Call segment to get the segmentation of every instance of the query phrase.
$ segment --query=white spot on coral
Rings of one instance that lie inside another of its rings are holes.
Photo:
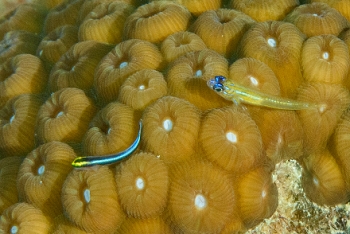
[[[144,90],[146,88],[145,85],[141,85],[137,88],[140,90]]]
[[[9,121],[11,123],[14,121],[15,117],[15,115],[12,115]]]
[[[163,122],[163,126],[164,130],[166,130],[168,132],[172,130],[173,126],[173,121],[170,119],[165,119]]]
[[[45,171],[45,167],[46,166],[42,165],[38,168],[38,175],[43,175]]]
[[[319,186],[319,180],[315,177],[313,177],[313,183],[317,186]]]
[[[89,189],[85,189],[84,192],[84,198],[87,203],[89,203],[91,199],[90,192],[90,190]]]
[[[275,39],[273,38],[268,38],[267,41],[268,45],[271,47],[275,48],[277,45],[277,43]]]
[[[14,225],[13,227],[12,225],[10,232],[11,230],[11,234],[14,234],[18,233],[18,226]]]
[[[283,139],[281,135],[281,134],[278,135],[277,144],[280,145],[282,143]]]
[[[325,112],[327,108],[327,105],[325,104],[320,104],[318,107],[319,114],[320,112],[321,114]]]
[[[258,86],[259,84],[258,80],[254,77],[253,76],[249,76],[250,81],[254,86]]]
[[[226,133],[226,139],[231,142],[233,143],[237,143],[238,139],[237,135],[233,132],[230,131]]]
[[[326,60],[330,59],[329,58],[329,53],[327,52],[323,52],[322,54],[322,58]]]
[[[200,69],[195,72],[195,77],[201,77],[203,73],[202,74],[202,69],[201,71]]]
[[[120,63],[119,67],[120,69],[125,67],[128,66],[128,62],[123,62],[121,63]]]
[[[263,189],[261,196],[263,198],[265,198],[267,194],[268,193],[264,190]]]
[[[145,182],[143,178],[139,177],[135,180],[137,181],[135,183],[137,189],[139,190],[143,190],[145,187]]]
[[[65,114],[63,113],[65,112],[61,111],[56,115],[56,119],[57,118],[61,116]]]
[[[201,194],[197,194],[195,198],[195,206],[196,208],[202,210],[200,209],[204,209],[207,205],[207,201],[205,197]]]
[[[98,14],[95,12],[91,12],[90,15],[91,18],[98,19]]]

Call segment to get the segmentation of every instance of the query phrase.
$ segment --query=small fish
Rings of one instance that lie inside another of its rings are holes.
[[[311,107],[317,107],[317,105],[312,103],[308,103],[280,97],[266,94],[246,87],[233,82],[232,80],[229,80],[222,76],[215,76],[215,78],[211,79],[207,82],[207,85],[225,99],[233,101],[238,106],[241,102],[243,103],[257,106],[261,106],[270,108],[288,110],[298,110],[307,109]]]
[[[106,165],[115,163],[125,158],[133,153],[137,148],[140,142],[141,136],[142,125],[142,121],[140,119],[139,125],[139,129],[138,134],[134,142],[125,150],[121,152],[114,154],[107,155],[101,156],[90,156],[78,157],[72,162],[72,166],[76,168],[88,167],[96,165]]]

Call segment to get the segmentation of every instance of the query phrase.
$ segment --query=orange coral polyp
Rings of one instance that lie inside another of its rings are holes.
[[[85,41],[74,44],[65,54],[61,56],[59,60],[54,66],[51,71],[49,78],[49,88],[51,92],[54,92],[64,88],[71,87],[78,88],[88,92],[92,88],[94,80],[94,72],[100,61],[112,48],[112,46],[104,43],[100,43],[95,41]]]
[[[297,6],[299,5],[299,0],[282,0],[278,1],[272,0],[257,0],[253,1],[247,0],[232,0],[231,4],[232,8],[240,11],[248,15],[258,22],[261,22],[271,20],[283,20],[284,17]]]
[[[302,182],[304,190],[307,196],[313,201],[319,204],[324,205],[335,205],[341,203],[345,203],[348,201],[349,195],[346,189],[345,179],[342,173],[341,168],[328,150],[325,150],[320,152],[311,154],[306,156],[303,160],[303,169]]]
[[[0,19],[0,39],[2,39],[5,33],[14,30],[23,30],[34,33],[38,34],[42,32],[42,29],[45,17],[47,13],[43,7],[38,4],[20,4],[17,8],[10,12]]]
[[[135,139],[138,131],[138,125],[137,123],[138,119],[135,112],[131,107],[121,103],[116,102],[112,102],[98,112],[93,119],[92,119],[88,129],[85,134],[82,142],[83,152],[87,155],[104,155],[121,152],[130,146]]]
[[[4,63],[6,60],[16,55],[23,54],[30,54],[35,55],[35,52],[38,45],[40,43],[41,37],[33,33],[28,32],[23,30],[13,30],[15,31],[10,31],[5,34],[1,42],[0,43],[0,64]]]
[[[242,38],[240,47],[239,48],[239,54],[243,57],[251,57],[259,60],[269,66],[274,72],[279,81],[282,96],[293,98],[295,96],[297,89],[303,80],[301,72],[300,59],[301,50],[305,37],[296,26],[290,23],[278,21],[269,21],[265,22],[262,22],[255,24],[246,32]]]
[[[72,169],[71,163],[76,156],[72,148],[65,143],[57,142],[49,142],[38,147],[28,154],[19,168],[18,178],[17,183],[18,183],[19,197],[23,200],[34,205],[42,210],[47,215],[54,217],[63,212],[61,204],[61,189],[65,179],[68,174]]]
[[[189,11],[184,7],[180,5],[167,1],[156,1],[141,6],[137,8],[135,12],[130,15],[127,19],[124,26],[124,34],[126,38],[140,39],[156,43],[163,41],[166,37],[176,32],[183,31],[187,29],[191,15]]]
[[[341,116],[350,103],[349,91],[340,85],[323,83],[315,83],[309,84],[300,87],[297,99],[304,102],[309,102],[318,104],[318,108],[311,108],[298,111],[299,116],[305,133],[305,139],[304,152],[316,152],[324,149],[326,146],[330,136],[332,135]]]
[[[195,151],[200,123],[200,111],[193,105],[185,100],[170,96],[165,96],[158,100],[153,104],[146,108],[143,114],[142,120],[144,125],[143,130],[143,139],[142,141],[145,149],[157,155],[166,162],[178,162],[189,158]]]
[[[226,57],[230,57],[232,53],[236,51],[239,41],[243,35],[248,29],[255,21],[248,16],[238,11],[231,9],[219,9],[215,11],[211,10],[207,11],[201,14],[191,27],[194,32],[199,35],[208,47]]]
[[[322,2],[327,4],[331,7],[335,9],[341,14],[349,21],[350,19],[350,3],[347,1],[343,1],[325,0],[309,0],[307,1],[311,3],[316,2]]]
[[[37,49],[37,55],[44,61],[48,63],[52,66],[54,64],[59,61],[60,57],[68,51],[70,47],[78,42],[78,27],[70,25],[64,25],[66,26],[59,27],[52,31],[42,39]]]
[[[290,159],[294,159],[298,158],[303,155],[304,135],[303,128],[300,120],[296,112],[283,110],[263,109],[263,108],[257,111],[254,109],[250,113],[253,120],[255,121],[261,132],[264,148],[266,152],[266,156],[270,158],[275,164],[281,161]]]
[[[242,58],[235,61],[229,68],[229,78],[240,84],[245,86],[259,91],[265,93],[278,96],[280,95],[280,91],[279,82],[276,76],[270,67],[265,64],[259,60],[252,58]]]
[[[44,32],[47,34],[57,28],[64,25],[76,25],[78,20],[79,10],[82,5],[84,1],[82,0],[71,0],[69,1],[64,1],[59,5],[50,10],[48,14],[45,19],[44,28]]]
[[[67,176],[62,189],[62,205],[69,219],[76,225],[88,232],[101,233],[113,233],[120,225],[124,216],[118,201],[118,197],[114,177],[112,172],[107,166],[99,166],[101,167],[90,168],[86,170],[74,170]]]
[[[163,76],[163,74],[155,70],[148,69],[144,69],[139,71],[128,77],[121,87],[120,92],[118,98],[119,101],[130,106],[136,110],[142,111],[149,105],[158,99],[166,95],[167,93],[167,84]]]
[[[241,111],[237,108],[227,107],[226,108],[214,109],[207,113],[203,119],[199,138],[199,142],[204,151],[204,153],[209,160],[216,163],[221,167],[236,174],[249,170],[262,159],[262,141],[260,131],[255,123],[248,114]]]
[[[27,203],[21,202],[22,203],[17,203],[11,206],[4,211],[1,216],[0,223],[0,230],[6,233],[23,233],[30,234],[45,233],[49,233],[51,226],[50,222],[40,209],[35,207],[32,205]]]
[[[276,185],[272,182],[272,168],[266,167],[259,167],[245,174],[238,180],[237,185],[238,207],[239,205],[240,216],[247,228],[254,226],[260,222],[264,219],[270,217],[275,211],[277,207],[278,203],[278,196],[277,189]]]
[[[93,40],[106,43],[116,44],[122,41],[123,27],[126,19],[131,13],[134,10],[132,6],[123,2],[117,1],[118,2],[102,3],[97,6],[85,17],[84,21],[80,24],[79,29],[79,41]]]
[[[301,60],[303,70],[303,74],[306,81],[311,82],[323,82],[337,84],[342,84],[348,73],[350,65],[348,49],[346,44],[340,39],[333,35],[321,35],[308,38],[303,46]]]
[[[297,26],[300,30],[302,32],[308,37],[325,34],[332,34],[338,36],[341,31],[347,27],[348,23],[345,17],[344,17],[336,10],[325,3],[317,2],[301,5],[295,8],[291,13],[286,16],[285,21],[292,23]]]
[[[161,69],[163,65],[163,58],[158,48],[153,44],[149,42],[136,39],[130,39],[120,43],[101,60],[96,70],[94,77],[94,86],[99,102],[106,104],[114,100],[118,97],[120,87],[129,76],[138,71],[144,69]]]
[[[0,106],[2,106],[9,100],[21,94],[37,94],[43,92],[46,87],[46,84],[48,76],[43,63],[40,59],[33,55],[27,54],[20,54],[8,59],[4,63],[0,65]]]
[[[194,33],[186,31],[182,31],[170,35],[162,42],[161,47],[161,51],[166,61],[169,63],[173,61],[181,56],[186,54],[187,52],[196,51],[202,50],[207,48],[206,44],[203,41],[199,36]]]
[[[0,111],[0,153],[9,156],[19,156],[24,155],[30,152],[35,146],[35,137],[34,137],[36,125],[36,120],[40,106],[42,105],[42,100],[36,96],[29,94],[24,94],[9,100],[6,104]]]
[[[168,189],[169,185],[168,169],[164,162],[155,155],[148,153],[139,153],[134,155],[115,169],[117,170],[116,179],[117,189],[121,205],[126,213],[130,216],[143,219],[144,218],[156,217],[161,214],[165,207],[167,202]]]
[[[197,162],[189,161],[176,166],[171,169],[171,181],[169,196],[168,207],[169,217],[170,221],[174,222],[181,231],[187,233],[220,233],[226,223],[228,223],[234,216],[234,210],[236,203],[236,199],[232,184],[227,174],[218,168],[209,163],[203,162]]]

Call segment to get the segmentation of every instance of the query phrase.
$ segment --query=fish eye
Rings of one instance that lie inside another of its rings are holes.
[[[222,84],[216,84],[213,86],[213,90],[217,92],[222,92],[223,90],[224,89]]]

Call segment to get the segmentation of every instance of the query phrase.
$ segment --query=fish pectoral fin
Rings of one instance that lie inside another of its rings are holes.
[[[238,106],[239,105],[241,104],[241,100],[237,97],[239,96],[233,96],[232,99],[233,103]]]

